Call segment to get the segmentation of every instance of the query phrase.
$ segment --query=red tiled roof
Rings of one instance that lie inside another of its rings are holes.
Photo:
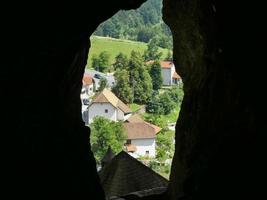
[[[160,61],[160,64],[162,68],[171,68],[173,65],[173,63],[169,61]]]
[[[88,75],[84,75],[83,78],[82,82],[83,80],[83,85],[89,85],[93,84],[93,78],[92,77]]]
[[[161,68],[167,68],[168,69],[172,67],[173,63],[174,62],[168,61],[160,61]],[[151,61],[147,61],[146,64],[149,65],[154,63],[154,62],[152,59]]]

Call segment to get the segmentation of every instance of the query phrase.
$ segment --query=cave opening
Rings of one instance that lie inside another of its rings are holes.
[[[96,160],[97,168],[101,178],[101,171],[104,166],[110,164],[113,159],[121,156],[121,150],[126,153],[167,180],[169,179],[175,143],[175,128],[183,97],[183,81],[176,71],[172,56],[173,42],[171,31],[162,19],[162,0],[149,0],[136,10],[120,11],[112,17],[98,26],[94,33],[90,36],[91,45],[83,78],[83,86],[81,91],[82,117],[86,125],[90,127],[91,131],[90,142]]]

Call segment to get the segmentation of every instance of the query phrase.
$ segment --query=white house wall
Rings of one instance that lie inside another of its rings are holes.
[[[162,75],[163,81],[163,85],[171,85],[172,83],[172,73],[171,75],[172,70],[169,68],[162,68]]]
[[[89,125],[92,122],[93,118],[97,116],[101,116],[106,118],[110,120],[117,121],[117,109],[116,109],[109,103],[93,103],[89,108]],[[106,114],[105,111],[107,108],[108,112]]]
[[[133,153],[136,154],[138,156],[144,156],[146,155],[146,151],[149,151],[149,157],[155,157],[156,154],[155,149],[155,139],[132,139],[131,142],[131,144],[135,145],[137,149],[137,151]]]
[[[118,114],[117,119],[117,120],[121,120],[124,121],[124,113],[119,109],[117,109]]]

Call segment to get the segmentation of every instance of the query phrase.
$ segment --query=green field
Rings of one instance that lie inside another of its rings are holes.
[[[94,54],[99,55],[100,52],[105,51],[109,52],[110,56],[110,63],[111,65],[114,61],[115,57],[121,52],[125,54],[129,57],[132,50],[139,51],[142,55],[146,48],[147,48],[147,44],[142,42],[131,41],[127,40],[122,40],[110,38],[101,37],[95,36],[90,37],[91,42],[91,46],[87,63],[87,67],[90,68],[91,66],[91,59]],[[163,54],[162,59],[167,56],[168,51],[169,50],[160,48],[160,50]]]

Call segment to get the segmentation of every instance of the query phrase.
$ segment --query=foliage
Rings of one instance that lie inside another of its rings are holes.
[[[120,99],[125,103],[132,103],[133,101],[133,92],[131,86],[130,88],[129,74],[127,70],[125,69],[117,69],[114,75],[115,76],[116,84],[112,89],[112,90],[116,96]]]
[[[93,67],[92,62],[93,54],[96,58],[103,50],[107,51],[110,56],[110,64],[114,64],[116,61],[115,57],[120,53],[123,52],[123,54],[129,58],[131,54],[132,49],[133,50],[137,51],[143,55],[143,54],[147,47],[147,44],[142,42],[131,41],[127,40],[120,40],[116,39],[99,37],[94,36],[90,38],[91,42],[91,46],[87,62],[87,67]],[[166,55],[167,55],[168,51],[167,49],[159,48],[159,51],[163,53],[161,59],[165,59]]]
[[[123,126],[122,122],[114,122],[107,119],[103,117],[95,117],[93,122],[90,124],[91,132],[91,148],[93,152],[97,162],[99,163],[105,154],[109,146],[111,146],[112,150],[116,153],[118,153],[123,149],[123,145],[125,141],[126,137],[126,134],[123,128]]]
[[[137,41],[139,41],[147,43],[151,40],[150,39],[154,37],[155,36],[155,32],[151,29],[148,29],[144,27],[145,28],[141,28],[138,32],[137,37]]]
[[[150,100],[147,105],[146,110],[149,114],[150,113],[161,115],[165,115],[170,114],[173,109],[174,109],[175,105],[175,104],[169,93],[170,92],[164,92],[164,93],[156,95],[152,95],[152,96]]]
[[[166,130],[164,130],[157,134],[156,139],[157,143],[156,144],[156,157],[160,162],[168,160],[166,159],[170,159],[173,157],[174,149],[174,141],[173,143],[174,137],[174,131]]]
[[[161,58],[162,54],[163,53],[159,52],[159,47],[158,47],[156,42],[154,37],[149,43],[148,42],[147,48],[144,53],[143,58],[144,56],[145,61],[158,60]]]
[[[133,88],[134,100],[135,103],[139,103],[143,104],[147,103],[152,92],[152,81],[150,76],[146,68],[145,68],[143,63],[143,59],[140,53],[135,51],[132,51],[129,63],[130,83],[131,87]]]
[[[128,60],[127,56],[125,54],[121,53],[119,53],[115,58],[115,63],[113,65],[114,70],[121,69],[127,69],[129,61]]]
[[[174,102],[176,102],[180,105],[182,102],[184,95],[183,89],[182,87],[184,86],[180,85],[179,86],[175,86],[173,87],[168,91],[167,92],[168,94]]]
[[[96,70],[102,72],[106,72],[108,69],[110,56],[108,52],[107,51],[103,51],[97,56],[94,54],[92,58],[92,67]]]
[[[102,77],[100,78],[100,82],[98,90],[100,92],[104,90],[104,87],[105,89],[108,85],[108,82],[106,78]]]
[[[162,0],[149,0],[143,4],[139,9],[127,11],[120,11],[111,18],[100,25],[95,32],[94,35],[124,39],[136,40],[138,41],[149,42],[150,39],[156,36],[159,37],[159,47],[163,44],[164,48],[168,46],[172,46],[172,38],[171,40],[172,35],[167,25],[163,22],[162,17]],[[170,43],[170,45],[167,44]]]
[[[161,87],[163,83],[162,73],[161,71],[161,67],[159,61],[156,61],[151,65],[150,70],[150,76],[152,79],[153,90],[159,90]]]
[[[136,112],[138,110],[143,106],[135,103],[133,103],[129,105],[129,106],[132,111],[132,112]]]
[[[166,57],[165,56],[165,60],[170,61],[174,60],[173,59],[173,56],[171,51],[169,50]]]

